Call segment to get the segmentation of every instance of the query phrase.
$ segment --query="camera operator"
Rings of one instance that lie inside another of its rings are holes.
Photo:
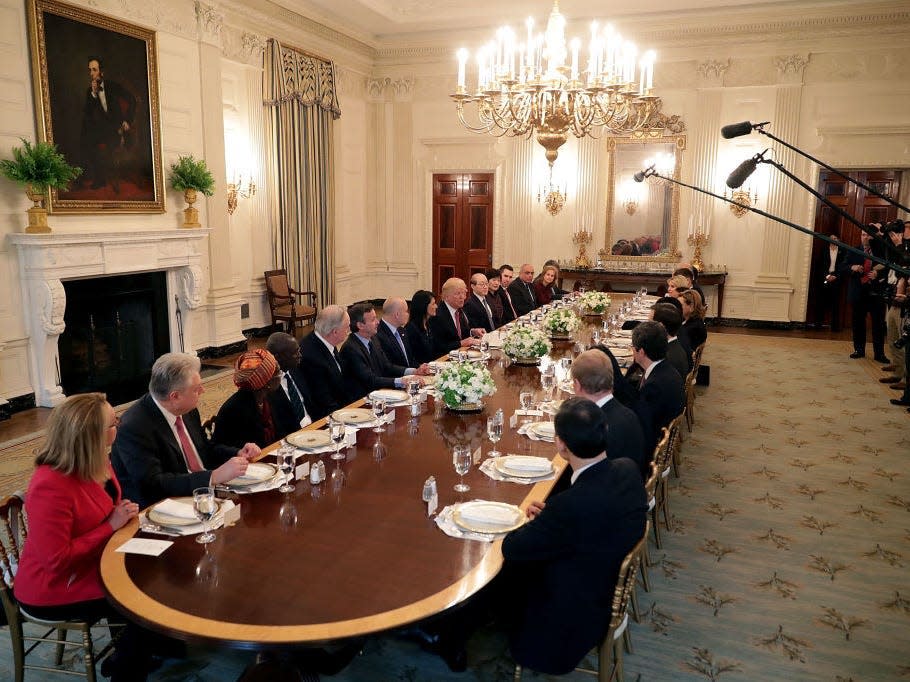
[[[907,305],[906,287],[907,283],[907,278],[892,269],[888,269],[886,277],[886,302],[887,306],[886,317],[887,338],[888,346],[891,351],[892,365],[888,368],[894,373],[879,380],[881,383],[890,384],[897,390],[905,389],[905,349],[899,341],[903,331],[903,319],[906,315]],[[903,238],[904,226],[902,221],[897,221],[883,227],[886,236],[896,248],[903,254]]]
[[[902,397],[898,399],[892,399],[890,403],[903,406],[910,406],[910,391],[908,379],[910,375],[910,322],[910,279],[905,275],[896,276],[894,300],[899,306],[899,316],[896,321],[895,339],[891,345],[896,351],[895,364],[903,359],[903,381],[899,384],[893,384],[892,387],[902,386],[904,390]],[[903,257],[899,264],[906,268],[910,263],[910,221],[903,223],[903,231],[899,233],[894,225],[888,233],[893,244],[899,249]],[[893,313],[889,307],[889,316],[893,317]],[[889,327],[889,340],[893,331]]]
[[[866,335],[866,315],[872,316],[872,340],[875,361],[888,365],[890,361],[884,354],[885,328],[885,275],[883,266],[852,252],[848,252],[841,268],[841,273],[848,281],[847,298],[852,307],[852,332],[854,351],[849,358],[856,359],[865,357]],[[881,224],[874,223],[869,225],[875,228],[878,234],[875,240],[865,231],[861,235],[863,251],[869,255],[881,256]]]

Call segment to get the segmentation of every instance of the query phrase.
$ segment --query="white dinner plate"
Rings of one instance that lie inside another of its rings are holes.
[[[333,418],[346,424],[357,425],[370,423],[374,421],[374,416],[370,410],[359,408],[354,408],[350,409],[344,409],[338,410],[332,413]]]
[[[521,509],[516,506],[499,502],[477,500],[460,504],[453,512],[452,519],[458,527],[469,531],[487,533],[505,533],[523,525],[526,519]]]
[[[465,351],[467,356],[468,361],[479,361],[483,359],[483,354],[477,350],[470,349]],[[448,356],[453,359],[457,359],[459,351],[458,350],[454,350],[449,352]]]
[[[368,394],[368,397],[371,402],[377,399],[384,400],[386,403],[397,404],[408,402],[410,397],[406,391],[390,389],[378,389]]]
[[[289,434],[286,438],[289,444],[299,448],[308,449],[314,449],[328,446],[332,444],[331,438],[327,430],[305,430]]]
[[[258,484],[268,480],[274,476],[278,470],[276,465],[259,462],[255,462],[249,464],[244,474],[226,482],[225,485],[232,487],[245,487]]]
[[[494,468],[501,473],[512,477],[533,479],[547,476],[551,474],[553,470],[553,466],[551,461],[543,457],[536,457],[513,455],[509,455],[500,457],[494,459]]]
[[[174,516],[159,511],[153,506],[146,514],[149,520],[161,526],[180,527],[196,525],[201,522],[195,516],[191,519],[180,516]],[[169,499],[176,502],[185,503],[191,510],[193,507],[193,497],[177,497]],[[215,515],[219,514],[223,500],[215,499],[217,509]]]
[[[551,441],[555,440],[555,428],[553,422],[534,422],[527,429],[540,438]]]

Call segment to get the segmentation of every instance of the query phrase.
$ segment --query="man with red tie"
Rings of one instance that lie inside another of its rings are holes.
[[[482,336],[485,331],[481,328],[471,328],[467,317],[462,309],[465,303],[467,295],[467,286],[461,278],[450,278],[443,285],[440,295],[444,304],[438,308],[437,314],[429,319],[428,323],[434,342],[436,353],[440,355],[459,348],[468,348],[478,343],[477,337]]]
[[[154,363],[149,384],[149,392],[124,413],[111,453],[111,460],[125,496],[144,508],[166,497],[191,495],[194,489],[223,483],[245,473],[249,460],[259,456],[260,447],[248,442],[241,448],[212,444],[203,430],[197,406],[204,388],[201,382],[199,358],[185,353],[166,353]]]

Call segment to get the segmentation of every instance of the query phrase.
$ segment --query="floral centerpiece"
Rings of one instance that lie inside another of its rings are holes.
[[[540,357],[550,352],[552,346],[546,334],[538,327],[516,326],[507,332],[503,339],[502,350],[516,362],[521,363],[537,364]]]
[[[576,313],[570,309],[564,308],[551,309],[546,313],[543,319],[543,327],[549,332],[551,337],[556,338],[568,338],[572,331],[576,331],[580,326],[580,320]]]
[[[491,374],[486,367],[478,363],[468,363],[450,362],[445,363],[436,380],[435,387],[441,394],[446,406],[453,409],[477,410],[482,407],[481,398],[494,394],[496,387]]]
[[[607,311],[610,307],[611,303],[611,299],[610,295],[602,292],[591,291],[583,293],[579,297],[579,303],[588,314],[600,315]]]

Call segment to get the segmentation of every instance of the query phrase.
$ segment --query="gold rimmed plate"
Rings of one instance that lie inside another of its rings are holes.
[[[473,532],[488,533],[504,533],[516,529],[525,523],[526,518],[521,509],[516,506],[499,502],[477,500],[459,505],[453,512],[452,519],[459,528]]]
[[[200,523],[197,517],[189,518],[181,516],[175,516],[159,511],[153,506],[146,514],[147,518],[151,521],[161,526],[170,527],[181,527],[192,526]],[[182,503],[186,505],[192,510],[193,506],[193,497],[177,497],[175,498],[170,498],[172,501]],[[216,498],[215,502],[217,509],[215,515],[219,514],[223,501]]]
[[[357,425],[367,424],[374,421],[374,416],[370,410],[359,408],[352,408],[338,410],[332,413],[332,417],[336,420],[346,424]]]
[[[477,350],[470,349],[466,351],[460,351],[466,353],[467,361],[479,361],[484,358],[483,353]],[[449,352],[448,356],[452,359],[457,359],[459,354],[459,350],[454,350]]]
[[[266,481],[275,476],[278,470],[277,466],[272,464],[259,462],[249,463],[246,471],[243,475],[230,480],[224,484],[230,487],[246,487],[258,484]]]
[[[306,449],[315,449],[332,445],[331,437],[327,431],[321,430],[312,430],[308,431],[300,431],[290,434],[286,438],[287,442],[296,447]]]
[[[408,402],[410,398],[409,394],[405,391],[392,389],[379,389],[368,394],[369,401],[373,401],[379,399],[391,404],[400,404]]]
[[[551,441],[555,439],[555,430],[553,422],[535,422],[527,429],[540,438]]]
[[[553,471],[553,465],[551,461],[542,457],[535,457],[515,455],[509,455],[501,457],[494,458],[494,468],[501,473],[510,477],[533,479],[549,476]]]

